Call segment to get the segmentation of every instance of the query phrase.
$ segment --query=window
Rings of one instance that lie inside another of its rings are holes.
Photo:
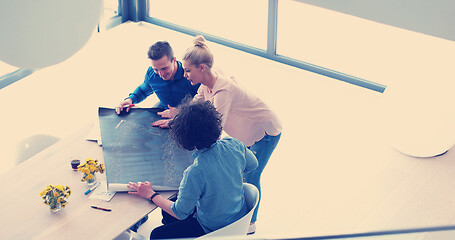
[[[98,30],[101,31],[107,30],[120,24],[121,24],[121,14],[119,6],[119,0],[103,0],[104,7],[102,17],[101,17]]]
[[[191,1],[183,0],[170,0],[164,1],[150,0],[148,8],[149,9],[148,16],[162,20],[188,28],[196,30],[260,49],[266,49],[267,43],[267,28],[268,2],[263,0],[250,0],[246,1],[240,0],[221,1],[205,0],[195,0]]]
[[[390,48],[387,47],[391,40],[383,37],[392,35],[396,30],[389,26],[330,10],[295,1],[279,1],[278,9],[277,32],[277,54],[320,66],[350,75],[358,77],[382,84],[386,84],[387,76],[384,76],[383,68],[379,65],[389,58]]]

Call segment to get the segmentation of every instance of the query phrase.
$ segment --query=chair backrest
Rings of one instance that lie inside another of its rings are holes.
[[[37,134],[39,135],[34,135],[27,138],[23,140],[19,143],[18,144],[16,148],[16,155],[15,164],[17,165],[31,157],[37,153],[43,150],[53,144],[59,140],[60,139],[54,136],[42,134]]]
[[[247,234],[251,219],[254,211],[257,206],[259,199],[259,192],[257,188],[253,185],[248,183],[243,183],[244,194],[246,203],[248,208],[248,212],[245,216],[233,223],[229,225],[217,230],[202,236],[196,239],[203,239],[222,236],[243,235]]]

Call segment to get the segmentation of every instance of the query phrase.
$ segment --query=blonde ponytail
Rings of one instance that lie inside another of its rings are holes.
[[[191,47],[187,49],[183,57],[183,60],[188,60],[192,64],[198,66],[202,64],[206,65],[207,67],[212,68],[213,64],[213,56],[211,52],[206,44],[206,39],[201,35],[197,35],[193,40],[194,46]]]
[[[197,35],[199,36],[196,36],[193,40],[194,45],[202,48],[205,47],[207,47],[206,42],[205,44],[206,40],[202,35]]]

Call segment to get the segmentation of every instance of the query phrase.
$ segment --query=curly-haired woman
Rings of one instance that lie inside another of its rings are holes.
[[[198,101],[182,105],[179,112],[169,124],[171,137],[183,148],[189,150],[196,149],[194,162],[185,171],[179,187],[179,193],[175,203],[156,194],[149,182],[130,183],[128,187],[137,192],[129,192],[148,199],[164,210],[168,214],[172,216],[163,218],[163,225],[154,229],[151,234],[150,239],[197,237],[226,226],[244,216],[248,212],[244,197],[243,188],[243,173],[254,170],[258,165],[255,155],[238,140],[230,137],[219,140],[222,131],[221,122],[221,115],[209,101]]]

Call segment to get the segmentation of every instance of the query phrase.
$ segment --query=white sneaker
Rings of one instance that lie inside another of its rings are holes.
[[[251,223],[249,226],[248,230],[247,235],[254,234],[256,230],[256,226],[255,223]]]

